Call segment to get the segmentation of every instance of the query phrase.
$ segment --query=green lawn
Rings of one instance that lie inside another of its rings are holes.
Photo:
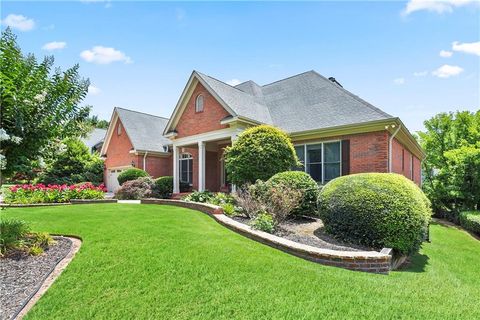
[[[435,225],[431,226],[431,239],[415,257],[413,266],[407,270],[394,272],[387,276],[357,272],[319,265],[290,255],[248,239],[228,230],[203,213],[178,207],[151,205],[102,204],[58,207],[6,209],[1,216],[21,218],[30,222],[36,231],[80,235],[84,241],[80,251],[64,272],[27,316],[27,319],[212,319],[343,319],[347,318],[392,319],[406,318],[429,319],[480,319],[480,242],[458,229]]]

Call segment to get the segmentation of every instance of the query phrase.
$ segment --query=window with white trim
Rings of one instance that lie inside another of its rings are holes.
[[[200,94],[196,97],[195,106],[195,111],[198,112],[203,112],[204,108],[204,98],[202,94]]]
[[[296,145],[295,149],[297,156],[302,164],[302,166],[295,168],[295,170],[304,171],[309,174],[318,183],[323,184],[341,175],[341,141],[335,141],[333,142],[317,143],[300,145]]]
[[[180,182],[185,183],[189,183],[187,184],[191,185],[193,181],[193,158],[191,154],[189,153],[184,153],[180,155],[179,162],[179,170]]]
[[[122,124],[120,123],[118,123],[117,130],[117,135],[121,135],[122,131]]]

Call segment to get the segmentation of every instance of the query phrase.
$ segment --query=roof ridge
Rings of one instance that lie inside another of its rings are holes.
[[[261,86],[262,88],[279,82],[283,81],[299,76],[312,72],[316,72],[314,70],[310,70],[308,71],[302,72],[298,74],[293,75],[282,79],[277,80],[273,82],[269,83],[266,84]]]
[[[117,109],[121,109],[127,111],[138,113],[150,116],[159,118],[167,120],[169,120],[169,118],[164,117],[151,114],[135,110],[128,109],[121,107],[114,107]]]
[[[327,82],[332,86],[338,89],[339,89],[350,96],[368,107],[373,110],[385,116],[392,117],[390,118],[395,118],[395,117],[387,113],[380,109],[380,108],[376,107],[365,100],[354,94],[341,86],[337,85],[325,77],[314,70],[310,70],[312,72],[323,79]]]

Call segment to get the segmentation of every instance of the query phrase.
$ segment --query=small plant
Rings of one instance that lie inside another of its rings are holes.
[[[235,206],[233,204],[229,203],[226,203],[222,205],[223,210],[225,215],[229,216],[233,216],[235,213]]]
[[[173,177],[171,176],[164,176],[156,179],[154,182],[153,190],[154,196],[165,199],[166,198],[170,198],[173,192]]]
[[[120,185],[122,185],[127,181],[132,181],[142,177],[148,177],[149,175],[146,171],[136,168],[131,168],[121,172],[118,176],[117,179]]]
[[[29,254],[35,256],[37,256],[43,254],[44,250],[43,248],[37,245],[34,245],[28,249]]]
[[[209,191],[195,191],[184,197],[183,198],[184,201],[195,202],[204,203],[208,203],[215,197],[214,193],[213,193]]]
[[[219,192],[214,194],[213,199],[212,197],[209,201],[209,203],[216,205],[222,206],[225,204],[230,204],[235,205],[235,198],[230,194],[228,194]]]
[[[30,228],[26,222],[22,220],[12,219],[2,219],[0,222],[0,252],[3,256],[8,250],[12,249],[16,249],[22,247],[24,243],[24,239],[30,231]]]
[[[273,217],[269,214],[265,212],[261,212],[263,213],[259,213],[252,221],[251,224],[252,228],[269,233],[273,233],[275,229],[275,223]]]
[[[31,233],[27,236],[28,238],[27,242],[34,246],[38,246],[43,248],[47,247],[55,242],[54,240],[49,233],[45,232],[33,232],[35,233]]]
[[[152,196],[152,188],[154,184],[153,180],[148,177],[142,177],[135,180],[126,181],[117,191],[115,195],[116,199],[127,200],[138,200],[143,198],[147,198]]]
[[[242,188],[237,191],[234,195],[234,197],[238,205],[241,209],[241,212],[248,218],[252,218],[256,217],[258,213],[265,210],[265,206],[261,200],[261,197],[259,196],[260,190],[259,184],[264,183],[259,180],[256,184],[252,185],[246,185]]]

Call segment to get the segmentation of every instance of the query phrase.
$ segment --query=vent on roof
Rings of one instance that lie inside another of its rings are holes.
[[[338,85],[343,88],[343,86],[333,77],[329,77],[328,79],[332,82]]]

